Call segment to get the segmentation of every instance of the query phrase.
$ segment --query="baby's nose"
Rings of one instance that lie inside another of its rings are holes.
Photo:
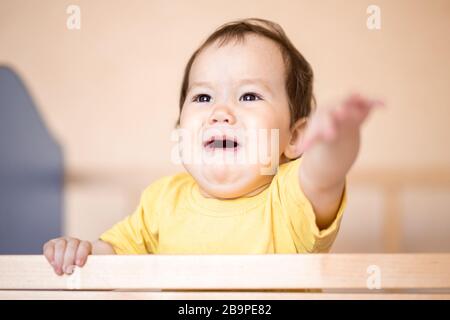
[[[226,123],[230,125],[234,124],[235,122],[235,117],[232,113],[230,109],[224,106],[223,107],[219,107],[214,109],[209,119],[208,123],[211,125],[217,123]]]

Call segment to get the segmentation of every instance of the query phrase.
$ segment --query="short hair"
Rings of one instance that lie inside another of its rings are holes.
[[[289,39],[279,24],[267,20],[255,18],[248,18],[227,23],[221,26],[213,32],[191,56],[185,68],[181,89],[179,103],[180,113],[176,124],[179,125],[182,108],[186,98],[189,85],[189,77],[192,65],[199,54],[203,49],[217,41],[219,46],[226,44],[231,40],[240,41],[244,41],[247,34],[255,34],[269,39],[275,42],[280,49],[284,61],[286,74],[285,84],[289,102],[290,118],[290,128],[299,119],[309,116],[316,104],[313,92],[313,72],[309,63],[295,47]]]

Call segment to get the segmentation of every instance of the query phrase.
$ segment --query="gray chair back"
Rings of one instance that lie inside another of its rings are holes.
[[[22,82],[14,71],[7,67],[0,66],[0,254],[42,254],[42,244],[51,238],[60,236],[62,232],[63,192],[63,157],[61,148],[48,131],[34,103]]]

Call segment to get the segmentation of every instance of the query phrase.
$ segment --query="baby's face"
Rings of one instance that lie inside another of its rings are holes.
[[[254,195],[269,184],[276,172],[267,175],[267,169],[277,165],[291,136],[289,128],[290,118],[287,93],[285,86],[285,67],[280,49],[271,40],[255,35],[247,35],[244,42],[231,41],[220,48],[216,43],[204,49],[196,58],[191,69],[189,79],[189,87],[180,118],[180,129],[191,134],[188,147],[182,146],[183,150],[190,148],[191,155],[190,160],[183,159],[183,164],[199,185],[202,192],[205,196],[220,198],[231,198]],[[267,159],[272,159],[272,163],[268,164]],[[202,161],[192,161],[193,157]],[[273,144],[275,138],[278,146]]]

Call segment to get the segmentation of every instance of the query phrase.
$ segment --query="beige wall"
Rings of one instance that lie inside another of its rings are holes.
[[[252,16],[270,19],[280,23],[292,40],[312,64],[316,75],[316,93],[319,103],[326,103],[353,90],[384,97],[389,108],[375,114],[364,129],[362,150],[352,175],[348,210],[335,251],[450,251],[450,149],[447,144],[450,133],[450,58],[450,1],[358,1],[354,0],[328,1],[253,0],[249,1],[36,1],[0,0],[0,63],[13,67],[25,81],[50,129],[64,147],[68,174],[66,197],[66,233],[91,239],[114,222],[132,211],[137,204],[140,190],[156,178],[182,169],[170,163],[170,132],[176,119],[178,94],[183,68],[190,54],[213,29],[226,21]],[[366,9],[370,3],[381,6],[382,30],[372,31],[366,28]],[[65,10],[70,3],[81,7],[81,30],[67,30]]]

